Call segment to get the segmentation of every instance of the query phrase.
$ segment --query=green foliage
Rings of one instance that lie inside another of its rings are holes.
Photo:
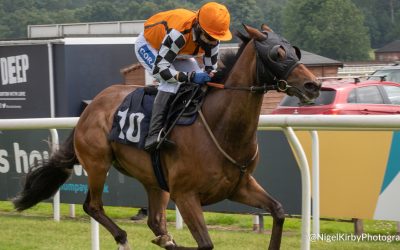
[[[366,60],[369,56],[370,42],[368,33],[368,29],[364,26],[364,18],[362,14],[350,0],[332,0],[328,1],[322,0],[300,0],[290,2],[286,7],[284,13],[284,34],[287,38],[300,47],[306,50],[332,58],[340,60]]]
[[[303,49],[339,60],[361,60],[368,59],[368,52],[373,48],[378,48],[400,37],[400,0],[298,0],[294,1],[282,0],[214,0],[226,4],[231,13],[232,30],[242,30],[241,22],[258,28],[263,23],[267,23],[273,30],[284,35]],[[96,0],[0,0],[0,39],[25,38],[27,25],[34,24],[45,24],[135,20],[144,20],[157,12],[177,8],[187,8],[195,11],[208,0],[116,0],[112,1]]]
[[[398,39],[400,34],[397,32],[400,28],[400,1],[396,0],[353,0],[357,7],[361,9],[365,16],[365,23],[369,28],[371,36],[371,42],[373,48],[379,48],[392,41]]]
[[[256,0],[243,0],[239,1],[235,0],[227,0],[225,3],[229,10],[231,14],[232,30],[243,30],[242,23],[256,27],[260,27],[263,22],[262,13],[260,9],[256,4]]]
[[[51,22],[48,13],[41,13],[38,11],[31,11],[22,8],[10,13],[6,14],[1,24],[7,27],[7,32],[6,30],[7,37],[20,37],[22,33],[24,37],[28,29],[26,29],[27,25],[40,24],[46,24]]]
[[[110,2],[98,2],[91,5],[88,5],[84,7],[77,10],[76,13],[75,17],[79,20],[83,22],[91,22],[94,20],[109,21],[113,21],[118,20],[121,14],[120,15],[120,10],[114,6],[115,5]]]
[[[286,0],[279,0],[281,1],[273,0],[256,0],[257,4],[257,7],[262,11],[262,15],[263,23],[265,23],[276,32],[281,34],[283,30],[282,24],[283,10],[285,6],[288,1]]]

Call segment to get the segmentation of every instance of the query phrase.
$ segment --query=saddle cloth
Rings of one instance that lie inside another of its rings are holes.
[[[125,98],[117,110],[114,115],[113,124],[109,136],[109,140],[124,144],[128,144],[142,149],[144,148],[145,140],[149,130],[151,116],[154,99],[157,93],[157,89],[153,87],[144,87],[135,90],[127,96]],[[190,125],[194,122],[197,116],[197,111],[201,104],[203,98],[205,94],[200,90],[197,85],[189,85],[183,84],[180,88],[175,98],[170,107],[167,117],[165,126],[165,131],[174,125]],[[179,116],[183,109],[186,110],[175,124],[175,120]],[[192,95],[195,95],[190,105],[186,105]]]

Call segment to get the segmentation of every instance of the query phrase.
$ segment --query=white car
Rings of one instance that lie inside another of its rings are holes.
[[[389,81],[396,82],[400,83],[400,63],[397,63],[397,64],[389,66],[382,67],[382,68],[374,72],[369,78],[370,79],[379,80],[377,79],[382,78],[381,80],[385,81]]]

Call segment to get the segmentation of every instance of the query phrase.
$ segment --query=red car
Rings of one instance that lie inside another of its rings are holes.
[[[384,114],[400,114],[400,84],[393,82],[373,80],[361,81],[357,79],[351,80],[347,79],[345,80],[335,80],[323,82],[320,95],[315,101],[315,103],[310,105],[300,105],[298,97],[290,96],[285,96],[282,100],[277,108],[271,114],[328,114],[333,115]]]

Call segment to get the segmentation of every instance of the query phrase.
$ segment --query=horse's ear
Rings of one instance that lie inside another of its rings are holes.
[[[263,33],[257,29],[254,28],[249,26],[242,23],[242,24],[249,35],[251,39],[252,38],[259,41],[265,40],[267,37],[268,36],[264,33]]]
[[[252,39],[250,38],[244,34],[239,31],[235,31],[235,34],[243,43],[247,43]]]
[[[273,31],[268,25],[264,24],[263,25],[262,23],[261,28],[262,31],[273,32]]]
[[[294,49],[297,56],[300,61],[302,56],[301,54],[301,51],[297,46],[293,46]]]

